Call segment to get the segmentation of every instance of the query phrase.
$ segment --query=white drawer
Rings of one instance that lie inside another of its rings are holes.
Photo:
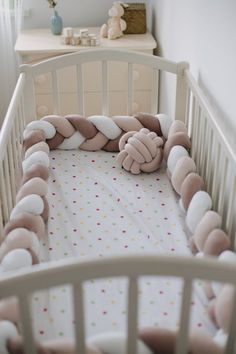
[[[109,115],[127,115],[127,92],[123,91],[111,91],[109,94]],[[97,92],[86,92],[84,98],[85,117],[92,115],[98,114],[98,115],[102,114],[102,106],[101,93]],[[61,115],[73,114],[73,113],[77,114],[79,111],[77,94],[73,93],[60,93],[60,101]],[[133,114],[141,111],[145,112],[150,110],[150,90],[140,90],[134,92],[133,103]],[[40,118],[46,115],[56,113],[53,110],[53,98],[51,94],[37,94],[37,117]]]
[[[110,62],[108,70],[108,86],[110,91],[127,90],[128,84],[128,64],[124,63],[116,62]],[[146,66],[139,65],[135,64],[133,67],[133,81],[134,89],[144,89],[142,90],[150,89],[152,85],[152,70]]]
[[[110,62],[108,68],[108,87],[109,91],[116,91],[127,90],[128,82],[128,66],[126,63]],[[84,64],[84,90],[90,92],[100,92],[102,88],[101,84],[102,80],[102,71],[101,64],[97,62]],[[66,93],[73,93],[77,92],[77,81],[76,79],[77,75],[76,66],[72,66],[58,71],[58,78],[59,92]],[[145,90],[150,89],[152,84],[152,70],[146,66],[134,65],[133,70],[133,81],[134,89]],[[41,94],[52,93],[52,79],[51,74],[44,74],[36,77],[35,82],[36,93]]]
[[[61,115],[74,114],[78,114],[79,111],[77,94],[73,93],[60,93],[60,107]],[[98,114],[102,114],[102,108],[101,93],[85,93],[84,100],[85,116],[93,115]],[[53,112],[53,99],[52,94],[38,94],[36,100],[36,105],[37,117],[40,118],[46,115],[53,114],[57,112]]]
[[[139,90],[134,92],[133,103],[133,113],[142,112],[150,112],[151,104],[151,91],[149,90]]]
[[[36,97],[36,110],[37,118],[41,118],[46,115],[53,114],[53,104],[52,95],[48,94],[38,94]]]
[[[121,92],[123,91],[118,92],[112,91],[109,94],[109,99],[110,103],[109,110],[109,114],[110,116],[117,115],[127,115],[127,103],[128,101],[127,96],[127,92]],[[146,112],[150,111],[150,90],[147,90],[143,91],[135,91],[133,97],[132,110],[132,114],[134,114],[138,112]]]

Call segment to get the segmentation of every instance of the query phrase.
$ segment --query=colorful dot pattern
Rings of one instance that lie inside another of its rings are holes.
[[[82,260],[91,257],[101,258],[107,255],[130,254],[140,253],[149,254],[190,255],[187,240],[184,219],[179,210],[178,199],[166,175],[164,167],[151,174],[132,175],[124,170],[116,163],[115,154],[105,152],[61,151],[55,150],[50,153],[50,170],[48,200],[50,207],[47,237],[41,241],[40,257],[42,261],[56,260],[71,257],[76,257]],[[101,332],[126,329],[127,301],[127,281],[123,278],[105,279],[87,282],[84,287],[86,323],[86,332],[88,336]],[[139,326],[153,326],[174,329],[178,328],[181,302],[182,282],[178,279],[162,277],[145,277],[139,281]],[[41,340],[74,337],[74,324],[71,286],[64,286],[35,294],[33,298],[34,329],[37,338]],[[191,324],[193,328],[199,328],[213,334],[215,330],[206,313],[207,300],[200,282],[195,283],[192,304]]]

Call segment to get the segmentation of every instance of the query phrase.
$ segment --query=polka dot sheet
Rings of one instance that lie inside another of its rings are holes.
[[[116,154],[106,152],[62,151],[55,150],[50,153],[51,166],[50,170],[48,199],[50,207],[47,236],[41,243],[40,257],[42,262],[67,258],[76,257],[82,260],[90,257],[101,258],[107,256],[141,253],[148,254],[191,255],[187,241],[184,218],[179,209],[177,197],[166,175],[164,167],[151,174],[132,175],[119,167],[115,160]],[[86,331],[87,336],[106,331],[122,331],[126,329],[127,304],[127,280],[122,278],[89,281],[84,285],[85,303]],[[152,326],[174,329],[178,328],[182,293],[182,281],[174,278],[160,277],[143,277],[139,283],[139,327]],[[42,340],[57,338],[74,338],[73,302],[71,288],[65,284],[65,286],[34,294],[32,301],[34,329],[37,339]],[[194,284],[194,294],[192,299],[191,328],[203,329],[212,335],[216,330],[208,317],[206,310],[207,300],[203,290],[203,284],[197,280]]]

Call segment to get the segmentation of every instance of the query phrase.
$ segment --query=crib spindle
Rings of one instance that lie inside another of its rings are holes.
[[[82,64],[78,64],[77,67],[77,84],[78,96],[79,114],[83,116],[84,116],[85,112],[84,111],[84,90],[83,83],[84,85],[83,77]]]
[[[207,169],[209,162],[208,157],[209,159],[209,145],[210,129],[209,125],[207,121],[207,116],[205,116],[205,138],[204,151],[204,155],[203,160],[204,158],[203,167],[203,172],[202,177],[206,185],[207,185]]]
[[[180,321],[180,325],[179,334],[177,339],[176,350],[175,354],[187,354],[188,350],[188,343],[189,323],[190,307],[191,303],[192,293],[192,280],[185,280],[183,289],[182,300],[181,310]]]
[[[199,174],[201,175],[202,171],[202,166],[201,155],[203,138],[202,133],[203,135],[202,128],[202,110],[200,106],[198,106],[197,113],[197,150],[196,163]]]
[[[220,215],[223,215],[224,209],[225,197],[227,178],[228,180],[228,171],[229,161],[225,154],[224,157],[222,157],[223,162],[222,165],[223,166],[221,179],[219,191],[218,207],[217,209]]]
[[[19,137],[17,137],[16,132],[15,126],[13,126],[12,134],[11,138],[11,142],[13,157],[13,164],[14,168],[15,184],[16,192],[18,191],[19,173],[20,160],[19,160],[21,156],[21,150],[19,142]]]
[[[7,148],[7,153],[9,161],[9,165],[10,183],[11,192],[12,202],[12,206],[16,205],[15,204],[15,202],[17,190],[16,176],[15,172],[13,156],[12,141],[10,136],[9,142]]]
[[[159,111],[159,104],[158,100],[159,94],[159,71],[157,68],[153,68],[152,73],[152,87],[151,104],[151,113],[153,114],[157,114]]]
[[[58,71],[54,70],[52,72],[52,78],[53,96],[53,100],[54,114],[60,114],[60,101],[59,92],[58,77],[57,72]]]
[[[213,135],[213,131],[211,128],[210,131],[209,135],[210,135],[209,139],[208,150],[207,158],[206,175],[206,181],[207,191],[210,192],[211,186],[211,171],[212,157],[212,153]]]
[[[24,128],[26,124],[25,114],[24,103],[23,96],[21,96],[20,101],[20,119],[22,128]],[[36,120],[36,117],[35,118]]]
[[[103,60],[102,63],[102,114],[106,116],[108,115],[109,108],[108,105],[108,72],[107,61]]]
[[[20,312],[21,326],[21,330],[23,337],[25,354],[37,354],[36,347],[35,349],[35,344],[33,332],[31,321],[30,300],[29,296],[28,296],[23,293],[23,294],[18,296]]]
[[[187,96],[186,107],[186,111],[185,124],[187,127],[188,130],[188,134],[191,138],[192,134],[192,119],[191,115],[192,99],[192,95],[190,90],[188,87],[187,92]]]
[[[0,245],[1,243],[2,242],[4,238],[3,237],[4,228],[3,213],[2,201],[0,197]]]
[[[199,112],[199,107],[196,100],[194,102],[194,111],[193,115],[194,125],[193,144],[193,158],[196,162],[197,164],[197,159],[198,155],[197,155],[199,147],[199,135],[198,137],[199,129],[199,118],[198,120]],[[198,169],[198,164],[197,167]]]
[[[219,187],[219,165],[221,157],[221,145],[218,141],[216,152],[216,156],[214,156],[213,177],[212,190],[212,194],[213,208],[216,209],[217,204],[218,192],[217,194]]]
[[[207,120],[202,111],[202,125],[201,138],[201,142],[200,159],[200,166],[201,174],[204,180],[205,180],[205,175],[204,177],[205,172],[205,168],[206,154],[205,155],[206,147],[206,138],[207,124]]]
[[[137,350],[137,331],[138,309],[138,288],[137,279],[136,277],[134,278],[130,278],[129,281],[128,302],[128,330],[127,347],[126,352],[127,354],[132,353],[136,354]]]
[[[236,330],[236,297],[235,286],[234,289],[234,298],[232,311],[231,316],[229,331],[226,346],[225,354],[230,354],[235,353],[235,348]]]
[[[234,215],[234,209],[236,193],[236,176],[235,173],[232,179],[232,186],[229,198],[228,205],[226,220],[226,230],[229,236],[231,236],[231,242],[234,248],[235,246],[235,237],[232,236],[233,221]]]
[[[3,163],[2,161],[0,168],[0,187],[1,203],[2,215],[3,221],[3,225],[1,225],[1,229],[3,230],[3,228],[3,227],[8,220],[9,218],[10,209],[8,207],[8,201],[6,195],[6,189],[4,176],[3,171]],[[3,237],[3,231],[2,231],[1,236],[1,240]]]
[[[180,120],[184,122],[185,121],[186,113],[186,105],[187,91],[187,87],[184,75],[186,69],[188,69],[189,65],[189,64],[185,62],[182,62],[178,64],[177,69],[176,91],[176,100],[175,115],[175,119]]]
[[[128,115],[132,115],[133,111],[133,106],[132,108],[133,102],[133,65],[132,63],[128,63],[128,93],[127,113]]]
[[[6,153],[5,159],[3,161],[4,180],[4,192],[6,195],[7,205],[9,213],[9,215],[12,208],[12,203],[11,192],[9,178],[9,167],[7,155]]]
[[[74,308],[75,320],[75,332],[76,344],[76,348],[75,352],[77,353],[84,354],[86,353],[85,348],[85,338],[84,317],[84,308],[83,293],[83,289],[82,284],[75,284],[73,287]]]
[[[196,99],[194,95],[192,95],[192,99],[191,116],[192,127],[191,140],[191,156],[195,161],[196,151],[196,142],[195,144],[196,138],[196,121],[195,117],[196,103]]]

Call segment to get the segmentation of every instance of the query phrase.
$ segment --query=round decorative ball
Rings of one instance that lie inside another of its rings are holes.
[[[134,174],[138,174],[141,172],[152,172],[158,169],[162,163],[163,157],[163,140],[154,132],[150,132],[147,128],[142,128],[139,132],[133,131],[128,132],[122,136],[119,142],[119,147],[120,151],[117,157],[118,163],[126,170]]]

